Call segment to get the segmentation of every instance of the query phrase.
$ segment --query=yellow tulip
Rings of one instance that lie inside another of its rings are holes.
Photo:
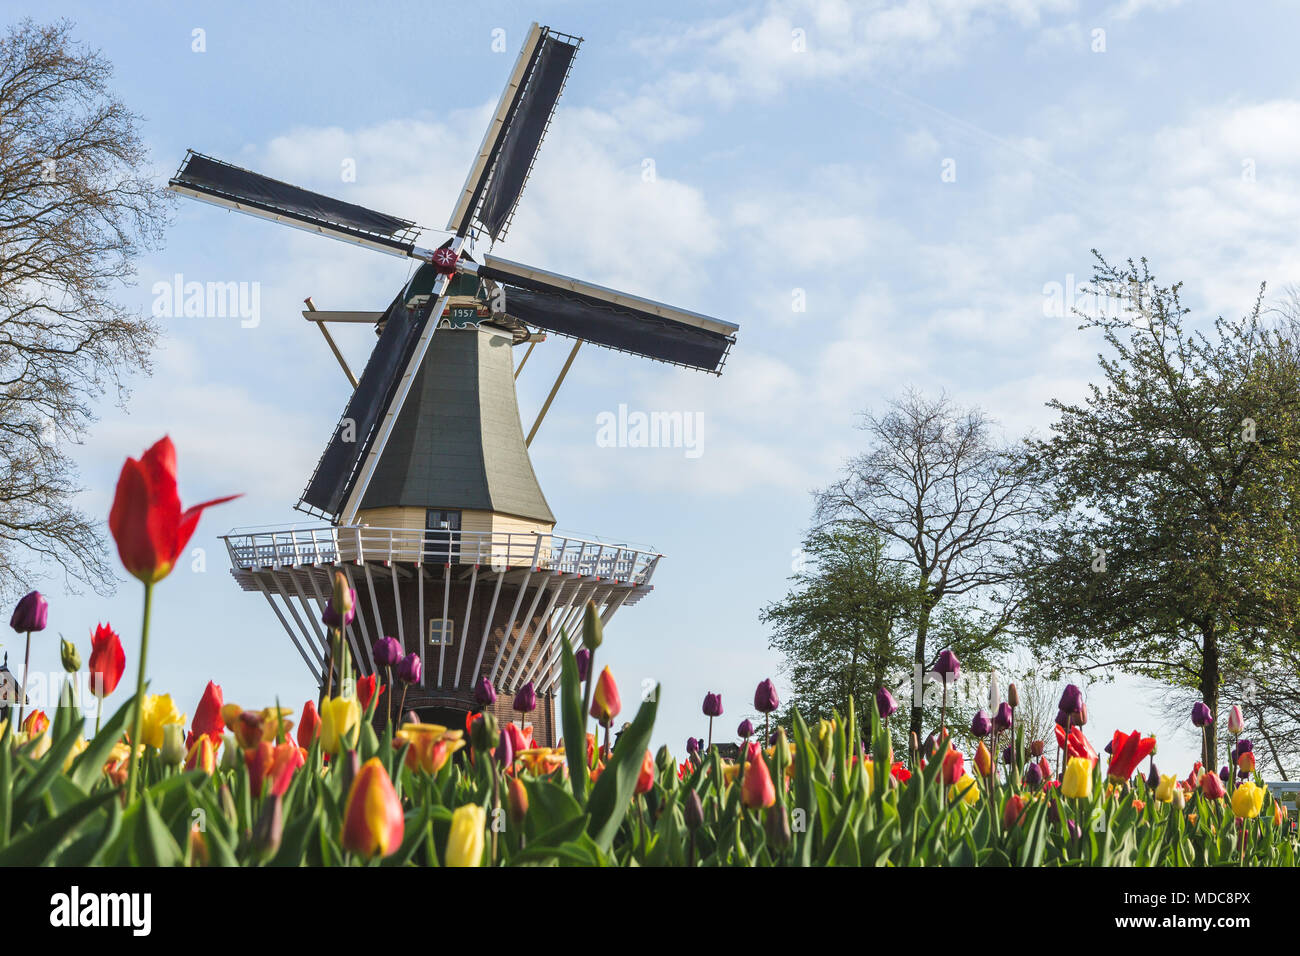
[[[177,710],[169,693],[161,695],[147,695],[143,703],[141,742],[154,749],[161,750],[164,744],[164,727],[169,724],[185,724],[185,715]]]
[[[88,740],[84,737],[80,737],[74,744],[72,749],[64,760],[63,771],[67,773],[76,757],[88,748]]]
[[[968,774],[963,774],[956,782],[949,787],[948,794],[949,803],[959,799],[968,805],[973,805],[981,798],[975,778]]]
[[[453,812],[445,854],[445,865],[451,867],[476,867],[480,865],[484,848],[486,816],[485,810],[477,804],[468,804],[458,808]]]
[[[349,743],[352,732],[359,724],[361,717],[360,703],[354,698],[335,697],[324,702],[321,709],[321,720],[320,735],[322,750],[332,754],[339,752],[343,744]]]
[[[1061,785],[1061,792],[1064,797],[1086,799],[1092,797],[1093,771],[1092,763],[1087,757],[1072,757],[1067,762]]]
[[[1155,792],[1155,796],[1158,801],[1165,803],[1170,803],[1173,799],[1174,790],[1179,788],[1179,782],[1176,775],[1160,775],[1159,782]]]
[[[1267,788],[1258,786],[1252,781],[1245,781],[1232,793],[1231,802],[1234,815],[1239,818],[1256,818],[1261,811]]]

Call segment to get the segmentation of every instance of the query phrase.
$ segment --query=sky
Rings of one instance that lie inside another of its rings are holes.
[[[1095,372],[1099,341],[1060,308],[1090,274],[1093,247],[1112,260],[1146,256],[1161,281],[1184,280],[1184,299],[1203,318],[1246,311],[1263,281],[1274,295],[1300,276],[1300,78],[1292,68],[1295,15],[1281,3],[1252,3],[1249,16],[1191,0],[968,0],[601,3],[91,3],[2,0],[3,22],[64,16],[115,64],[114,90],[138,114],[160,184],[192,148],[281,179],[441,229],[531,20],[585,39],[501,255],[739,323],[738,341],[720,379],[595,348],[584,348],[534,444],[531,457],[561,531],[652,546],[664,555],[648,598],[614,617],[601,652],[631,701],[647,679],[663,685],[656,740],[681,752],[687,735],[704,733],[703,694],[723,693],[719,739],[749,715],[755,684],[771,675],[787,691],[758,612],[785,593],[810,517],[812,497],[863,444],[859,417],[911,387],[988,410],[1009,440],[1050,427],[1049,398],[1078,399]],[[166,433],[176,441],[184,502],[241,491],[244,497],[206,513],[191,546],[203,551],[158,587],[148,663],[153,689],[170,691],[189,715],[209,678],[243,706],[299,706],[316,691],[301,660],[263,600],[234,585],[220,536],[236,526],[286,526],[306,518],[292,508],[347,399],[348,385],[317,331],[298,315],[307,294],[324,310],[381,310],[411,273],[407,262],[181,199],[162,248],[141,257],[138,282],[118,297],[145,310],[174,281],[237,282],[258,293],[257,322],[237,317],[167,318],[152,376],[136,375],[121,405],[107,398],[85,443],[74,449],[87,513],[106,517],[120,464]],[[132,676],[141,617],[139,585],[125,579],[115,595],[71,594],[54,573],[35,584],[51,596],[50,628],[34,642],[33,670],[58,670],[58,633],[88,649],[88,631],[106,619],[122,633]],[[1125,678],[1090,689],[1090,727],[1097,746],[1113,727],[1158,733],[1161,765],[1188,770],[1197,741],[1156,713],[1160,689]],[[620,407],[695,415],[701,438],[694,448],[603,447],[596,420]],[[555,339],[538,349],[519,382],[521,413],[530,422],[569,349]],[[362,367],[373,337],[361,328],[338,333],[352,367]]]

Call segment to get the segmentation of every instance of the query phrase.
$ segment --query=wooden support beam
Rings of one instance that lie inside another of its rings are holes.
[[[316,324],[326,341],[353,388],[357,388],[359,382],[347,364],[342,354],[323,321],[317,321]],[[303,300],[310,312],[316,312],[315,307],[310,296]]]
[[[524,366],[531,355],[537,344],[537,341],[531,341],[526,351],[524,356],[521,360],[514,373],[514,379],[517,380]]]
[[[544,403],[526,439],[526,448],[530,445],[571,367],[584,340],[578,339],[575,343]]]

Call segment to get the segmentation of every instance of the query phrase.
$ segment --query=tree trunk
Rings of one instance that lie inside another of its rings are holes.
[[[1200,690],[1203,701],[1209,708],[1214,720],[1209,729],[1208,738],[1206,742],[1208,762],[1206,770],[1217,772],[1219,766],[1217,755],[1217,739],[1219,726],[1218,695],[1220,681],[1219,652],[1216,633],[1213,624],[1203,624],[1202,629],[1203,640]]]
[[[927,661],[926,646],[930,617],[933,607],[927,596],[923,599],[918,621],[914,657],[913,697],[911,711],[910,732],[916,735],[918,742],[925,742],[922,728],[924,671]],[[921,674],[921,685],[916,684],[915,674]]]

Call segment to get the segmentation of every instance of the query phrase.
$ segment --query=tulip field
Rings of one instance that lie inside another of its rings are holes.
[[[62,657],[68,680],[50,713],[11,699],[0,737],[0,864],[74,866],[1147,866],[1291,866],[1297,861],[1293,823],[1256,773],[1251,742],[1237,738],[1229,763],[1217,772],[1196,766],[1168,775],[1154,766],[1155,738],[1116,731],[1099,754],[1086,734],[1086,707],[1076,686],[1063,691],[1053,741],[1026,740],[1017,717],[1014,684],[992,714],[980,710],[969,728],[939,728],[894,753],[889,721],[900,708],[887,689],[831,719],[760,728],[743,722],[738,760],[726,760],[710,741],[688,740],[684,758],[650,744],[664,689],[625,715],[614,673],[597,665],[605,635],[592,607],[574,640],[562,642],[561,747],[537,747],[530,726],[499,722],[486,709],[455,728],[401,718],[372,679],[355,680],[340,629],[352,618],[354,597],[340,574],[323,619],[334,637],[336,680],[300,708],[248,707],[225,701],[220,686],[211,682],[189,719],[170,694],[150,692],[143,653],[134,697],[120,685],[129,662],[111,625],[96,628],[84,666],[98,704],[114,703],[90,725],[77,698],[80,652],[65,641]],[[182,511],[175,482],[175,451],[166,439],[124,468],[109,524],[126,568],[145,585],[144,651],[153,592],[189,539],[203,506]],[[16,606],[10,624],[28,639],[45,628],[47,602],[34,591]],[[769,716],[779,708],[775,686],[765,679],[755,691],[755,709]],[[955,678],[961,663],[949,650],[939,655],[936,678]],[[722,714],[721,698],[710,693],[702,708],[710,723]],[[1213,716],[1199,704],[1192,722],[1205,729]],[[537,699],[522,690],[515,709],[530,711]],[[477,690],[482,704],[496,698],[487,681]],[[401,681],[418,681],[418,668],[405,668]],[[632,717],[611,740],[618,717]]]

